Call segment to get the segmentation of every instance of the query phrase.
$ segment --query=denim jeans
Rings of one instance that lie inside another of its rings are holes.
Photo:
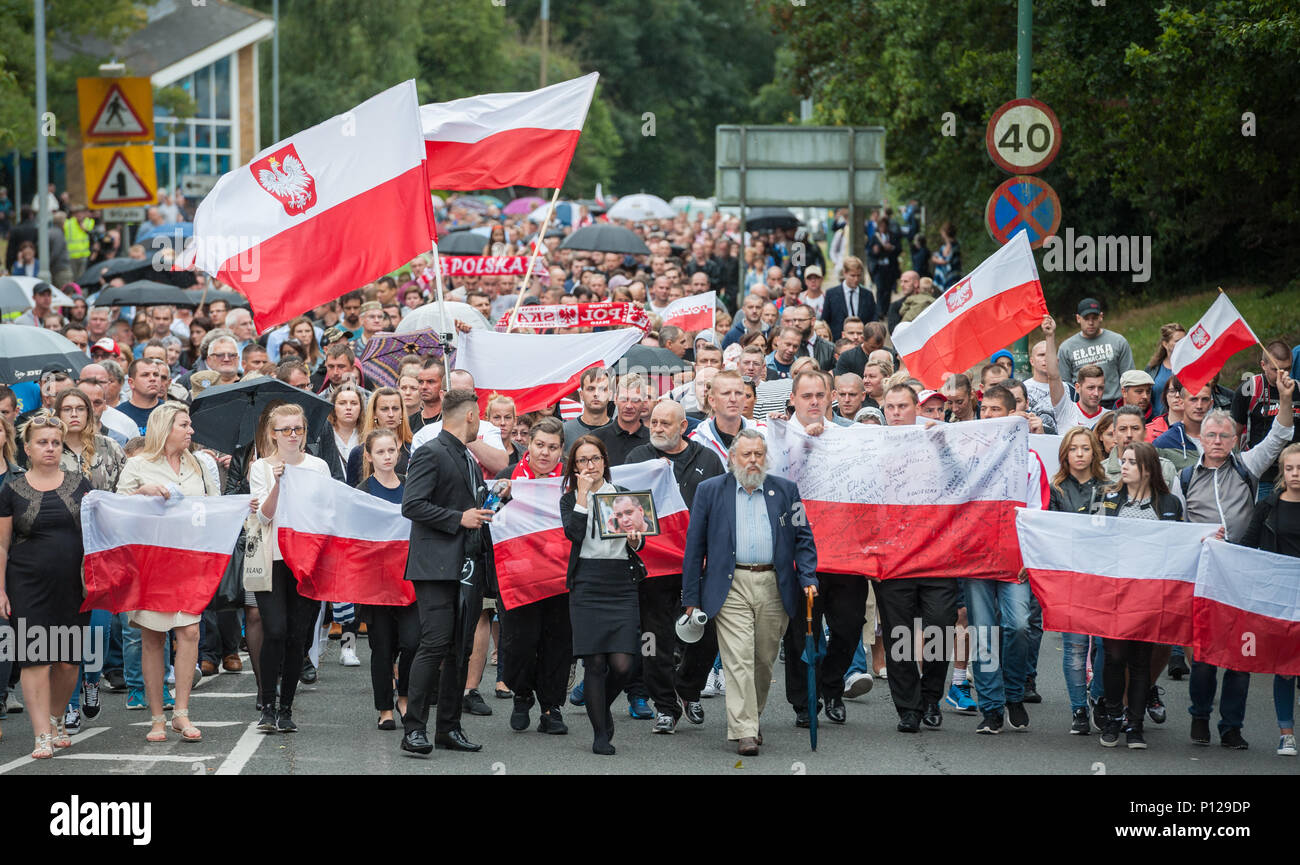
[[[862,673],[875,673],[870,667],[868,652],[860,640],[848,669],[845,675],[845,679],[855,674]]]
[[[124,612],[116,615],[120,624],[122,637],[123,674],[128,690],[136,689],[143,691],[145,687],[142,666],[142,637],[140,629],[131,626],[128,621],[128,614]],[[164,670],[171,662],[170,640],[163,640],[164,656]],[[183,675],[191,675],[191,671],[184,671]]]
[[[988,579],[961,580],[967,602],[968,621],[973,630],[969,667],[979,699],[979,708],[982,713],[1000,712],[1007,702],[1022,702],[1030,647],[1029,628],[1030,605],[1032,597],[1031,584]]]
[[[1294,728],[1294,720],[1296,700],[1297,677],[1290,676],[1274,675],[1273,691],[1275,710],[1279,728],[1283,729]]]
[[[108,649],[104,665],[104,671],[114,671],[121,672],[123,668],[123,646],[121,621],[117,615],[110,615],[110,628],[108,638]]]
[[[91,634],[91,646],[98,647],[104,647],[106,656],[111,622],[113,617],[111,613],[103,610],[91,610],[89,626]],[[81,676],[92,682],[99,682],[103,670],[107,667],[106,657],[99,659],[100,663],[97,670],[87,671],[84,662],[81,666]],[[73,691],[67,706],[67,711],[79,710],[80,704],[81,689],[77,687]]]
[[[1218,728],[1220,735],[1233,728],[1239,729],[1243,726],[1250,678],[1249,673],[1225,669],[1219,705],[1220,717]],[[1191,664],[1190,687],[1191,704],[1189,712],[1193,718],[1209,719],[1212,714],[1217,682],[1218,668],[1206,663],[1194,660]]]
[[[1103,677],[1104,663],[1104,652],[1102,638],[1081,634],[1063,633],[1063,670],[1072,712],[1087,707],[1087,698],[1089,691],[1094,700],[1100,700],[1104,693]],[[1087,682],[1087,661],[1091,639],[1093,676],[1090,688]]]

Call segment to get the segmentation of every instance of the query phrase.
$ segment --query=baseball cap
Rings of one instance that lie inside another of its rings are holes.
[[[608,287],[612,289],[628,285],[633,281],[622,274],[617,274],[608,281]]]
[[[809,276],[814,276],[824,277],[822,269],[815,265],[805,268],[804,273],[805,278]]]
[[[947,397],[940,392],[935,390],[922,390],[918,395],[917,404],[920,405],[931,399],[936,397],[942,401],[947,403]]]
[[[1095,313],[1100,315],[1103,311],[1101,305],[1095,298],[1086,298],[1080,302],[1077,311],[1077,315],[1084,316]]]
[[[53,289],[53,286],[47,282],[38,282],[33,287],[33,294],[40,293],[52,293]]]
[[[855,422],[862,422],[864,418],[871,417],[875,418],[880,425],[885,425],[885,420],[883,414],[879,408],[869,406],[865,406],[856,413],[854,418]]]
[[[1154,380],[1149,374],[1142,370],[1132,369],[1122,374],[1120,381],[1121,388],[1140,386],[1154,386]]]
[[[97,341],[90,347],[92,352],[96,350],[101,350],[109,353],[116,354],[120,353],[119,349],[115,341],[107,336]]]

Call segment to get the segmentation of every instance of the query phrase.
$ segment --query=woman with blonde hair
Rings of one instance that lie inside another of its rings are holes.
[[[17,446],[16,441],[17,437],[13,423],[6,416],[0,415],[0,488],[10,482],[23,472],[16,460]],[[1,688],[4,683],[0,683]]]
[[[126,460],[116,487],[117,493],[127,495],[150,495],[170,499],[174,492],[184,496],[218,495],[220,490],[190,450],[193,430],[188,407],[178,402],[166,402],[154,409],[148,417],[143,448],[139,454]],[[201,742],[202,734],[190,720],[188,706],[193,681],[189,674],[197,664],[200,615],[176,611],[135,610],[127,613],[127,624],[141,630],[144,683],[152,724],[146,740],[150,742],[166,742],[164,706],[165,676],[164,649],[168,631],[174,631],[176,647],[173,667],[182,673],[176,677],[175,703],[171,727],[186,742]]]
[[[390,429],[398,435],[400,452],[396,470],[399,475],[405,475],[411,452],[411,444],[413,436],[400,392],[393,387],[381,387],[372,392],[364,414],[359,434],[363,439],[374,429]],[[368,469],[363,459],[363,448],[355,448],[347,460],[346,478],[349,485],[355,486],[368,477]]]
[[[280,482],[286,466],[293,466],[330,477],[329,469],[324,461],[305,452],[303,443],[307,433],[307,421],[302,408],[295,404],[283,404],[271,410],[260,440],[268,443],[265,450],[259,448],[260,458],[253,464],[250,474],[250,488],[261,524],[269,532],[273,563],[270,590],[255,592],[262,625],[262,648],[259,666],[262,713],[258,725],[259,731],[289,733],[299,730],[292,717],[292,706],[302,666],[303,655],[318,608],[318,602],[299,595],[297,578],[284,562],[278,541],[275,517],[280,500]],[[277,682],[279,686],[279,708],[277,712]]]

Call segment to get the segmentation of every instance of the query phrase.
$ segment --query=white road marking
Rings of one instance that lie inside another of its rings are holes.
[[[250,723],[230,753],[214,773],[218,775],[239,775],[262,741],[269,737],[257,729],[257,722]]]
[[[228,698],[248,698],[257,696],[257,692],[219,692],[205,693],[194,692],[191,696],[195,697]]]
[[[72,736],[73,745],[74,749],[79,743],[112,728],[108,726],[98,726],[83,730]],[[23,756],[0,766],[0,775],[15,769],[38,761],[32,760],[29,752]],[[69,749],[56,749],[56,755],[61,754]]]
[[[192,721],[196,727],[204,728],[211,727],[243,726],[244,722],[240,721]],[[146,727],[151,726],[151,722],[133,722],[129,726]],[[167,726],[170,730],[170,721]]]
[[[161,762],[185,763],[211,761],[216,759],[219,755],[171,755],[137,754],[81,753],[59,753],[55,759],[79,759],[83,760],[154,763]]]

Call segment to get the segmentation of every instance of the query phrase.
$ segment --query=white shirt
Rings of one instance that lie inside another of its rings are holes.
[[[1100,405],[1094,414],[1087,415],[1079,404],[1070,400],[1068,391],[1064,391],[1060,401],[1053,406],[1058,434],[1062,434],[1074,426],[1079,426],[1091,430],[1107,410]]]
[[[814,319],[820,319],[825,302],[825,293],[823,292],[814,298],[807,290],[800,297],[800,302],[811,309],[814,314]]]
[[[600,527],[593,522],[599,519],[598,515],[589,515],[586,505],[575,500],[574,513],[588,514],[587,532],[584,536],[580,551],[580,558],[589,559],[617,560],[627,558],[626,538],[604,539],[600,537]],[[613,493],[617,488],[607,480],[596,492],[603,493]]]
[[[486,442],[489,446],[502,450],[509,454],[510,452],[503,443],[502,430],[489,422],[480,420],[477,440]],[[420,447],[436,438],[442,430],[443,423],[441,419],[428,423],[424,426],[414,435],[411,446],[412,455]],[[471,456],[475,455],[471,451]]]
[[[250,494],[260,502],[258,513],[259,520],[264,526],[269,526],[272,540],[272,558],[277,561],[283,560],[278,541],[278,527],[273,519],[268,519],[263,510],[266,501],[275,484],[273,472],[266,459],[259,459],[253,464],[250,474]],[[304,455],[302,462],[294,466],[317,472],[327,478],[331,477],[328,465],[322,460],[312,455]],[[277,503],[277,512],[285,506],[285,502],[280,499]]]

